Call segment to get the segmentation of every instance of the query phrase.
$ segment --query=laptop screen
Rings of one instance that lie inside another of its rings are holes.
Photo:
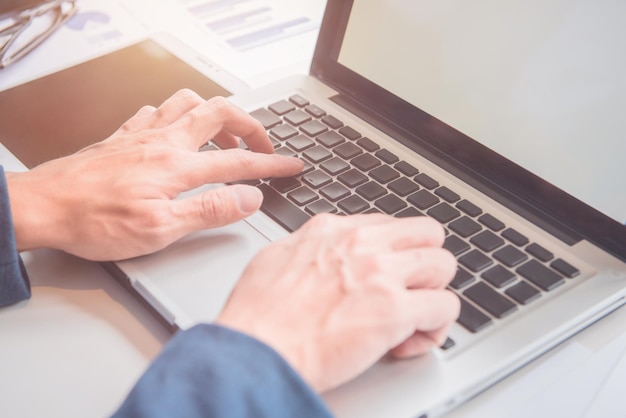
[[[585,238],[626,260],[626,167],[621,161],[626,154],[626,119],[620,114],[626,106],[626,32],[619,18],[626,13],[626,3],[616,0],[564,2],[560,0],[499,2],[482,0],[476,2],[420,0],[328,0],[310,73],[339,92],[332,100],[367,119],[370,123],[571,245]]]
[[[626,26],[622,23],[626,12],[626,2],[619,0],[565,2],[560,0],[462,1],[387,0],[389,1],[354,1],[338,58],[339,63],[430,114],[621,223],[626,223],[626,141],[622,136],[626,130],[626,53]]]

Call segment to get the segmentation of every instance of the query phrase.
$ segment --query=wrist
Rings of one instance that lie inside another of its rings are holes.
[[[24,251],[49,246],[47,237],[50,232],[50,224],[49,220],[52,219],[50,208],[45,203],[45,194],[49,191],[43,186],[38,186],[34,180],[29,178],[29,172],[22,173],[6,173],[6,178],[10,209],[12,218],[16,244],[18,251]]]

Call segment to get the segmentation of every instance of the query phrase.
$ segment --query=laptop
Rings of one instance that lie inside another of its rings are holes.
[[[304,172],[293,179],[265,179],[254,183],[265,193],[262,210],[243,221],[228,226],[189,235],[158,253],[105,265],[117,279],[142,298],[170,327],[183,329],[216,317],[248,261],[268,243],[286,236],[318,212],[341,214],[381,212],[397,216],[431,216],[443,223],[448,234],[444,246],[456,255],[460,266],[450,287],[462,300],[462,313],[443,346],[417,358],[399,361],[384,358],[355,380],[322,395],[337,417],[439,417],[624,304],[626,295],[626,174],[622,160],[626,153],[626,143],[623,139],[626,86],[623,82],[625,37],[620,19],[625,7],[617,2],[599,8],[586,1],[565,6],[554,2],[477,3],[394,0],[328,0],[309,76],[294,76],[263,88],[239,92],[230,99],[264,123],[278,153],[300,156],[307,164]],[[209,142],[202,152],[214,152],[215,146]],[[210,185],[188,193],[195,193],[217,185]]]

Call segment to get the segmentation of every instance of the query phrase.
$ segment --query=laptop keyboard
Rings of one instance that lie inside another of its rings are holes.
[[[398,217],[430,215],[446,227],[445,247],[455,255],[458,261],[458,271],[449,286],[461,299],[461,312],[457,322],[472,333],[477,333],[518,311],[520,305],[528,305],[580,273],[577,268],[515,230],[438,181],[361,134],[300,95],[293,96],[253,111],[251,115],[261,122],[268,132],[277,153],[301,158],[306,163],[303,171],[296,177],[247,182],[256,185],[264,194],[263,212],[291,232],[297,229],[312,216],[321,213],[349,214],[381,212]],[[455,344],[450,340],[442,347],[447,349]]]

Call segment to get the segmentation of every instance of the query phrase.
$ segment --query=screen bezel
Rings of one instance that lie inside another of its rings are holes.
[[[361,107],[366,114],[375,107],[377,119],[381,124],[390,126],[404,138],[410,147],[427,154],[437,163],[474,186],[507,205],[528,219],[544,227],[550,225],[549,231],[571,245],[584,238],[607,250],[622,260],[626,260],[626,226],[609,217],[544,180],[424,111],[399,98],[339,63],[338,58],[353,1],[329,0],[327,5],[311,67],[311,73],[341,93],[337,101]]]

